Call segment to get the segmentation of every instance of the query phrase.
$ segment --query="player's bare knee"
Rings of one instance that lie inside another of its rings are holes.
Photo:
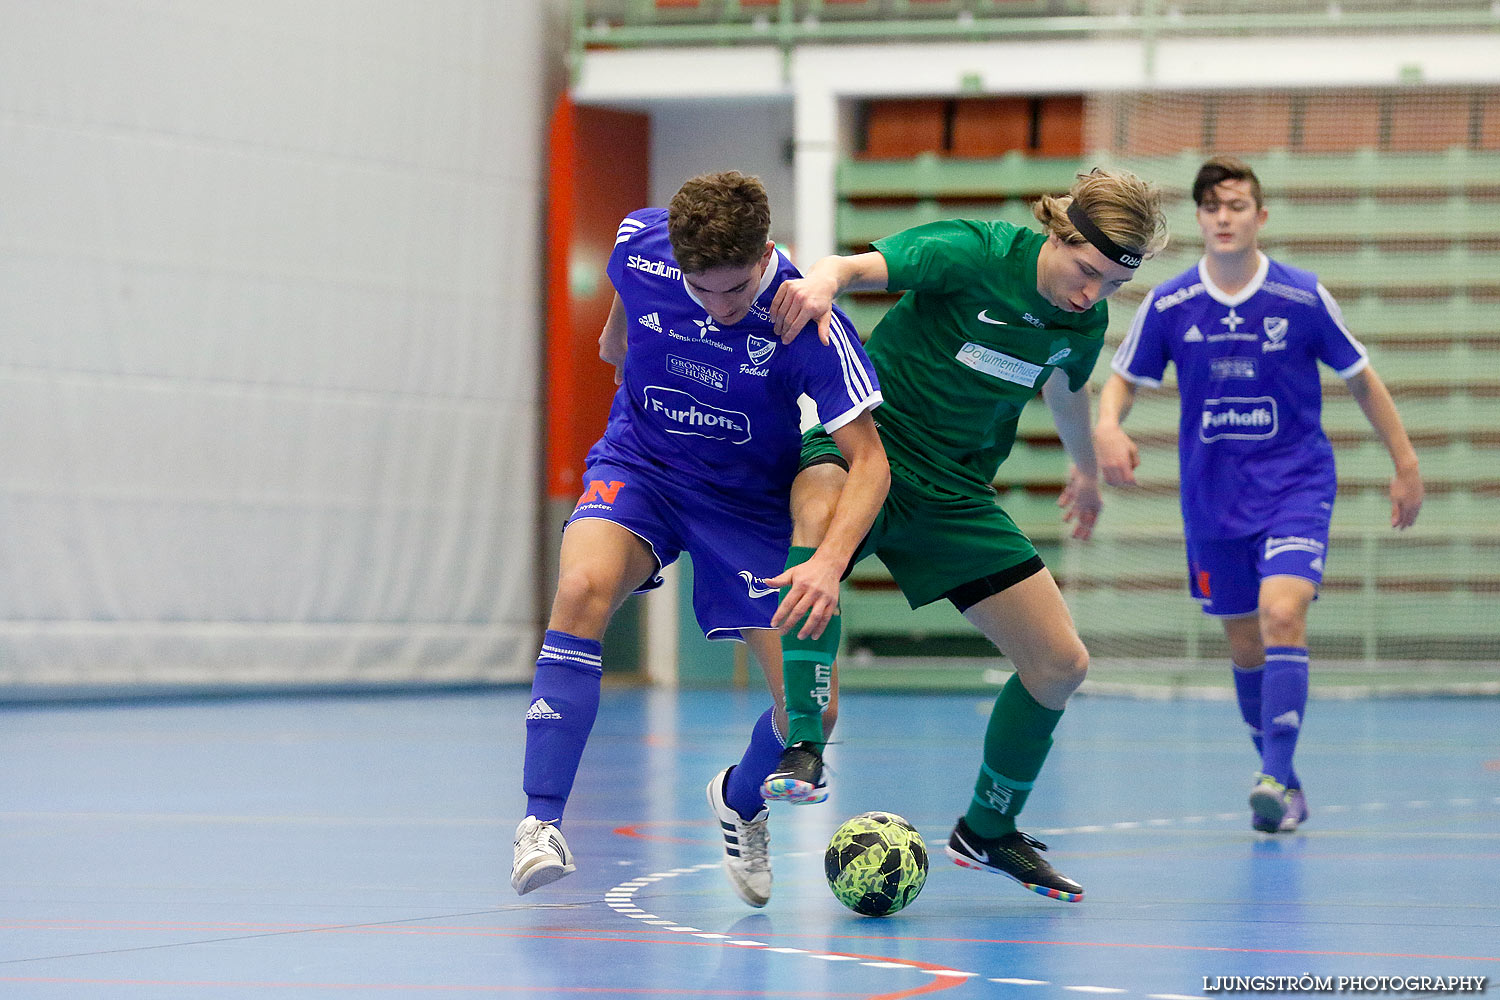
[[[1075,647],[1056,659],[1053,666],[1053,671],[1058,688],[1065,688],[1068,694],[1077,690],[1086,677],[1089,665],[1089,653],[1080,641]]]
[[[559,623],[566,621],[577,627],[581,624],[602,628],[607,623],[611,613],[612,594],[610,589],[588,569],[566,570],[560,574],[552,611],[552,621]]]
[[[1260,621],[1261,631],[1268,645],[1299,645],[1301,638],[1305,633],[1305,613],[1301,602],[1293,600],[1265,602],[1260,609]]]

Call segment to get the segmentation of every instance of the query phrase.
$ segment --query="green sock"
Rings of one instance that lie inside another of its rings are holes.
[[[829,703],[832,685],[832,665],[836,657],[841,629],[841,617],[836,613],[818,639],[800,639],[795,635],[803,622],[798,623],[782,637],[784,691],[788,721],[787,746],[799,742],[810,742],[821,748],[825,741],[822,713]],[[794,545],[789,552],[785,568],[790,568],[808,560],[816,549]]]
[[[997,698],[985,733],[984,762],[975,786],[975,794],[965,816],[966,824],[981,837],[992,838],[1016,831],[1015,818],[1021,811],[1052,744],[1051,734],[1064,712],[1043,707],[1027,691],[1017,675],[1012,675]]]

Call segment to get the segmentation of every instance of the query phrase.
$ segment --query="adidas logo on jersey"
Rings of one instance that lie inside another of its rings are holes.
[[[642,325],[656,332],[662,332],[662,326],[661,326],[658,312],[653,312],[644,315],[639,318],[638,322]]]
[[[1205,338],[1195,323],[1184,335],[1183,340],[1185,342],[1202,342]]]
[[[554,711],[544,698],[538,698],[530,707],[524,719],[529,720],[554,719],[561,720],[561,714]]]

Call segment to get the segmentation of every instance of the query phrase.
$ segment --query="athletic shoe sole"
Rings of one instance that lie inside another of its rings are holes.
[[[1002,875],[1033,892],[1051,899],[1066,902],[1080,902],[1083,898],[1084,892],[1075,893],[1055,889],[1029,882],[1001,869],[982,864],[956,850],[950,846],[945,846],[945,853],[959,866],[967,869]]]
[[[1287,811],[1284,791],[1278,793],[1275,787],[1268,784],[1257,784],[1249,794],[1249,805],[1254,815],[1252,822],[1256,829],[1266,832],[1276,832]]]
[[[761,788],[761,794],[768,801],[786,802],[793,804],[815,804],[823,802],[828,798],[828,786],[817,786],[795,779],[770,777],[766,779]]]

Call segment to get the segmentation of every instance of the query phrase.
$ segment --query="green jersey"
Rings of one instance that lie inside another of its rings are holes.
[[[1084,313],[1071,313],[1052,306],[1037,290],[1037,260],[1046,236],[1003,222],[955,220],[921,225],[875,241],[889,271],[889,289],[906,292],[873,330],[866,349],[877,371],[885,402],[875,416],[894,471],[916,482],[966,496],[993,496],[991,484],[1013,445],[1019,416],[1055,368],[1063,369],[1074,392],[1085,386],[1101,350],[1108,311],[1103,301]]]

